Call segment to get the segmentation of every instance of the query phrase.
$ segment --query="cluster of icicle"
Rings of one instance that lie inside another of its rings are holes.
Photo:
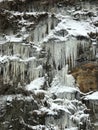
[[[13,82],[17,82],[18,78],[21,82],[27,81],[31,81],[34,79],[43,75],[43,63],[41,63],[46,61],[40,61],[39,55],[40,55],[39,45],[40,43],[44,47],[47,54],[48,64],[50,64],[55,72],[56,69],[56,73],[59,69],[60,70],[66,66],[67,63],[69,66],[69,68],[71,68],[75,67],[77,63],[76,61],[79,56],[82,57],[82,56],[89,60],[93,57],[95,56],[95,48],[90,46],[92,45],[91,44],[89,40],[82,39],[78,40],[76,37],[68,36],[70,37],[66,40],[65,41],[57,40],[52,39],[47,41],[47,43],[43,42],[43,40],[51,31],[57,24],[57,20],[53,17],[49,17],[48,20],[43,22],[39,22],[39,23],[36,27],[31,33],[28,38],[28,43],[27,41],[23,42],[6,42],[2,44],[0,44],[0,51],[1,59],[3,59],[4,60],[0,60],[0,74],[3,75],[3,83],[6,84],[8,83],[13,84]],[[85,53],[83,54],[79,54],[80,52],[79,48],[82,48],[82,53]],[[53,76],[54,77],[55,73]],[[89,55],[88,53],[89,51]]]
[[[77,59],[79,58],[81,61],[81,58],[85,58],[85,60],[89,60],[89,61],[95,57],[95,51],[96,51],[95,47],[91,46],[91,42],[88,40],[77,40],[77,38],[73,37],[68,37],[70,38],[65,41],[62,41],[50,40],[46,43],[44,43],[44,45],[47,51],[49,58],[49,62],[53,67],[54,68],[57,70],[61,70],[67,63],[69,66],[69,68],[73,68],[74,67],[77,65]],[[81,54],[80,53],[79,55],[80,51],[82,51]]]
[[[8,83],[13,84],[13,82],[15,82],[19,81],[23,82],[27,80],[28,82],[28,80],[30,81],[36,78],[37,77],[42,76],[42,66],[40,66],[39,62],[38,64],[38,59],[36,58],[37,56],[36,48],[35,48],[31,45],[24,45],[21,43],[5,43],[7,44],[2,44],[0,45],[1,49],[0,54],[2,57],[1,63],[0,66],[0,73],[3,77],[3,83],[6,84]]]
[[[13,40],[14,41],[10,41],[10,40],[4,43],[1,42],[0,47],[0,75],[2,75],[3,80],[3,84],[12,84],[18,82],[23,82],[21,83],[28,82],[29,82],[38,77],[42,76],[43,72],[42,61],[43,60],[39,58],[40,52],[39,42],[40,43],[41,43],[45,36],[49,34],[52,29],[56,26],[57,22],[57,20],[53,17],[49,15],[48,20],[46,20],[39,22],[39,23],[33,31],[32,30],[26,41],[20,41],[17,42]]]

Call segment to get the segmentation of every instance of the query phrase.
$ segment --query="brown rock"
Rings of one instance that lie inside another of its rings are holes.
[[[72,74],[76,80],[77,84],[79,85],[79,89],[83,92],[85,92],[94,91],[98,89],[98,65],[94,63],[87,63],[89,64],[82,65],[82,66],[75,69],[72,73]]]

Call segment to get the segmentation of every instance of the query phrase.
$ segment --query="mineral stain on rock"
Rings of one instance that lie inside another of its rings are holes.
[[[83,92],[86,93],[87,92],[94,91],[98,90],[98,64],[96,63],[88,63],[84,65],[81,65],[81,67],[77,67],[75,68],[77,69],[73,70],[72,74],[76,80],[77,84],[79,85],[79,89]]]

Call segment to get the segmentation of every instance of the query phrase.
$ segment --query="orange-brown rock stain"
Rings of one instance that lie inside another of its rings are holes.
[[[78,84],[80,91],[85,92],[86,94],[86,92],[98,90],[98,64],[96,63],[89,63],[87,64],[79,66],[81,67],[76,67],[72,72],[72,74],[76,80],[77,85]]]

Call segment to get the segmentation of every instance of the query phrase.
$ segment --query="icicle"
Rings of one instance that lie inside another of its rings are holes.
[[[3,83],[6,84],[6,62],[5,65],[3,67]]]
[[[68,85],[66,84],[67,82],[67,77],[66,76],[68,72],[68,65],[65,66],[67,67],[62,68],[62,73],[61,78],[63,79],[61,79],[63,84]]]
[[[2,55],[2,45],[0,45],[0,55]]]

